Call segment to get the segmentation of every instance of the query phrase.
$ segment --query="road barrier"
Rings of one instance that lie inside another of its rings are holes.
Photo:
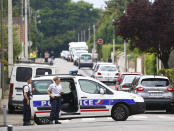
[[[7,114],[6,105],[3,105],[3,122],[4,126],[6,126],[7,116]]]
[[[8,130],[6,131],[13,131],[13,126],[12,125],[8,125],[8,129],[7,127]]]

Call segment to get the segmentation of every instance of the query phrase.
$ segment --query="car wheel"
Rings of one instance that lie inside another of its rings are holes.
[[[8,105],[8,113],[11,114],[15,112],[15,107],[11,105]]]
[[[169,114],[174,114],[174,107],[168,107],[170,108],[166,109],[166,112]]]
[[[37,125],[43,125],[51,123],[50,122],[49,118],[39,117],[34,117],[34,120]]]
[[[129,115],[129,110],[127,106],[123,104],[119,104],[119,105],[114,106],[111,113],[111,117],[116,121],[123,121],[127,120],[127,119]]]

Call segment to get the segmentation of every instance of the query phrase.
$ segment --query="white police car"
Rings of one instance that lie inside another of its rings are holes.
[[[144,113],[145,109],[144,99],[142,97],[135,94],[128,93],[119,91],[119,92],[111,89],[104,84],[99,81],[89,77],[80,76],[64,75],[58,75],[61,79],[61,83],[63,90],[64,94],[62,97],[62,103],[60,115],[60,119],[63,118],[68,118],[68,119],[80,117],[88,117],[107,116],[111,116],[114,120],[119,121],[125,121],[131,115],[142,113]],[[49,123],[50,111],[51,107],[48,94],[47,95],[47,90],[50,84],[53,83],[53,78],[56,76],[41,76],[43,77],[33,78],[32,88],[35,88],[31,102],[32,117],[33,117],[36,124],[45,124]]]

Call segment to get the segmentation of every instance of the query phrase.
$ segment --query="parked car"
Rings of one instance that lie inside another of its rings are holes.
[[[138,72],[124,72],[117,75],[119,75],[119,76],[116,82],[115,88],[117,89],[115,90],[119,90],[120,86],[120,85],[124,79],[126,75],[127,76],[130,76],[128,75],[134,76],[138,76],[142,74]]]
[[[114,84],[116,80],[117,80],[119,72],[118,71],[118,70],[115,65],[109,64],[107,65],[99,65],[96,69],[93,75],[94,78],[100,81],[105,82],[114,82]]]
[[[79,58],[78,63],[78,67],[79,69],[83,67],[88,67],[92,68],[93,66],[92,58],[92,54],[90,53],[82,53]]]
[[[74,65],[78,66],[78,62],[79,58],[82,53],[88,53],[88,51],[84,50],[77,50],[74,54],[73,60],[74,64]]]
[[[26,83],[25,77],[28,75],[29,76],[33,77],[42,75],[51,74],[55,74],[55,66],[50,65],[46,64],[40,64],[23,62],[21,63],[14,64],[10,80],[9,97],[8,105],[8,109],[9,113],[13,113],[15,110],[16,109],[22,109],[23,107],[23,87]]]
[[[118,92],[110,88],[103,83],[99,81],[89,77],[69,75],[58,75],[59,78],[60,76],[63,93],[62,97],[62,101],[60,114],[60,119],[71,119],[79,117],[99,117],[104,116],[106,117],[110,116],[116,121],[125,121],[130,116],[136,114],[144,113],[145,109],[145,105],[144,101],[142,97],[135,94],[124,92]],[[49,97],[47,90],[50,84],[54,83],[53,78],[56,76],[45,76],[33,78],[32,86],[34,89],[33,96],[30,101],[31,105],[31,111],[32,117],[37,124],[48,124],[49,120],[51,107]]]
[[[98,69],[98,66],[103,65],[114,65],[112,63],[104,62],[98,62],[94,64],[92,70],[95,71],[97,67]]]
[[[121,81],[120,85],[117,90],[120,91],[124,91],[129,92],[131,88],[132,84],[133,81],[135,77],[139,76],[141,75],[125,75],[123,80]]]
[[[145,101],[146,105],[146,109],[164,109],[168,112],[174,112],[174,88],[172,87],[168,78],[163,76],[153,76],[150,75],[146,76],[137,77],[133,80],[132,85],[131,92],[139,95],[143,97]]]
[[[69,51],[65,50],[63,50],[60,54],[61,58],[66,59],[67,55],[68,53],[69,55]]]

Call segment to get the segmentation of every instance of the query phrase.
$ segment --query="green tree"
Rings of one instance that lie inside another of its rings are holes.
[[[22,45],[23,44],[19,43],[18,36],[17,31],[18,33],[18,27],[14,25],[13,28],[13,56],[14,62],[20,54],[22,50]],[[8,27],[9,26],[5,25],[4,32],[4,48],[7,49],[8,49]],[[6,52],[5,55],[5,60],[8,60],[8,52]]]
[[[76,2],[72,2],[71,0],[31,0],[31,4],[32,8],[36,11],[39,10],[40,17],[39,20],[41,20],[41,24],[38,24],[38,28],[40,32],[42,32],[44,37],[37,47],[38,47],[39,51],[42,52],[47,51],[45,50],[52,51],[59,52],[63,49],[68,49],[68,44],[69,42],[77,40],[77,33],[81,30],[87,29],[88,27],[96,22],[99,16],[100,10],[98,9],[94,9],[92,5],[83,1]]]

